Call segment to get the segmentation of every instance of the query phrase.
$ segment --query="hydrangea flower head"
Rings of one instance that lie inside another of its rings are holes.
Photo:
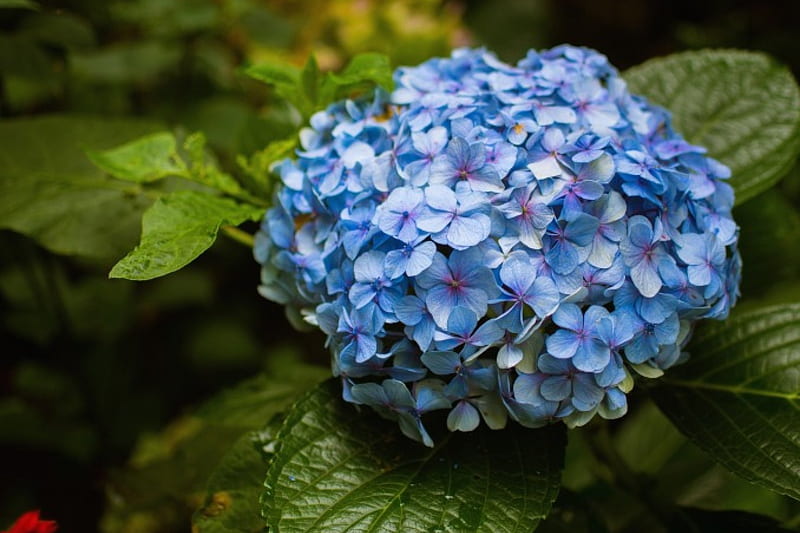
[[[472,431],[483,421],[491,428],[502,428],[509,418],[532,428],[562,419],[571,426],[584,424],[595,415],[613,419],[625,414],[632,373],[653,376],[689,357],[683,350],[696,319],[725,317],[737,299],[740,274],[738,230],[731,217],[733,190],[725,181],[731,172],[671,129],[669,112],[627,92],[626,84],[602,54],[583,48],[563,46],[541,52],[530,51],[516,66],[507,65],[485,50],[456,49],[452,56],[397,70],[392,94],[379,89],[368,98],[337,103],[313,116],[309,128],[303,129],[297,157],[280,163],[282,185],[257,237],[255,256],[263,264],[261,293],[327,333],[334,374],[342,379],[344,398],[397,420],[406,435],[432,445],[424,422],[427,411],[448,409],[447,426],[452,431]]]

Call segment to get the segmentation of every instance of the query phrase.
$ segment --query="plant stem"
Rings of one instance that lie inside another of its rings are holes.
[[[221,227],[222,231],[229,237],[234,240],[250,248],[254,247],[254,238],[251,234],[231,225],[226,225]]]

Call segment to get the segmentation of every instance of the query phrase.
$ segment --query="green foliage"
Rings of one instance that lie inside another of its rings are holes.
[[[114,266],[109,276],[134,280],[147,280],[174,272],[195,259],[212,245],[221,226],[236,226],[247,220],[258,220],[265,210],[249,204],[262,202],[246,191],[232,176],[218,170],[213,161],[207,161],[204,136],[198,133],[188,137],[183,146],[186,162],[179,155],[175,137],[167,132],[160,132],[104,152],[90,152],[89,156],[94,163],[115,178],[142,184],[176,176],[208,186],[250,203],[238,204],[226,199],[191,191],[175,192],[159,198],[142,218],[142,238],[139,246]],[[277,92],[308,114],[340,97],[343,91],[352,91],[370,82],[391,83],[391,69],[387,58],[378,54],[361,54],[353,59],[340,75],[320,73],[315,58],[311,57],[302,71],[287,65],[267,65],[249,72],[260,79],[275,84]],[[281,141],[256,154],[252,162],[245,162],[243,166],[253,177],[255,187],[263,193],[269,190],[268,167],[276,157],[285,154],[294,142]]]
[[[611,423],[596,421],[583,428],[570,431],[561,492],[552,512],[537,531],[568,531],[573,533],[614,531],[618,532],[719,531],[709,526],[709,522],[717,519],[724,521],[723,511],[739,511],[741,516],[773,525],[780,523],[791,530],[791,522],[800,517],[800,502],[748,482],[728,472],[677,430],[670,420],[645,396],[636,395],[631,400],[632,411],[622,419]]]
[[[483,429],[467,435],[451,434],[441,437],[436,447],[430,449],[408,441],[394,425],[379,419],[373,413],[361,412],[341,401],[338,381],[332,380],[312,391],[296,404],[288,414],[278,436],[278,447],[269,468],[264,496],[264,512],[270,529],[277,532],[310,531],[339,531],[351,529],[404,531],[531,531],[547,513],[558,491],[565,441],[565,429],[560,425],[533,431],[514,425],[502,432]]]
[[[205,136],[199,132],[191,135],[185,140],[183,147],[187,155],[189,169],[180,176],[215,189],[232,196],[240,198],[252,203],[260,204],[264,202],[250,194],[230,175],[220,170],[205,149],[206,142]]]
[[[355,89],[371,82],[389,91],[393,88],[392,70],[389,58],[383,54],[373,53],[363,53],[355,56],[339,74],[333,73],[328,74],[330,81],[324,88],[331,93],[323,98],[335,101],[346,96]]]
[[[141,439],[129,466],[115,475],[109,487],[109,508],[103,521],[105,531],[164,532],[182,529],[195,509],[195,523],[200,532],[232,532],[259,531],[263,525],[259,514],[258,497],[262,488],[267,456],[264,448],[270,440],[270,421],[302,392],[325,378],[328,373],[326,369],[300,363],[291,351],[275,350],[268,371],[220,393],[202,405],[192,414],[178,419],[158,435],[147,436]]]
[[[119,44],[101,49],[73,54],[70,63],[71,73],[77,80],[108,84],[151,84],[176,69],[181,58],[180,50],[162,41],[153,40]]]
[[[634,93],[646,95],[651,101],[672,111],[676,130],[682,133],[689,142],[707,147],[710,155],[729,166],[732,171],[731,183],[736,191],[736,201],[739,205],[775,184],[791,168],[800,152],[800,90],[791,73],[765,54],[741,51],[706,50],[695,52],[686,52],[648,61],[627,71],[625,77]]]
[[[240,533],[264,531],[264,525],[260,513],[259,497],[263,487],[263,478],[274,443],[273,439],[279,420],[276,418],[274,423],[267,426],[264,430],[251,432],[243,435],[223,457],[219,464],[208,479],[206,503],[193,515],[193,525],[199,533]]]
[[[656,476],[684,445],[686,439],[664,415],[651,403],[646,403],[636,412],[631,414],[630,420],[626,421],[615,435],[614,440],[614,446],[629,466],[637,471]]]
[[[130,184],[103,176],[82,153],[87,149],[104,149],[157,129],[158,125],[149,120],[100,118],[71,115],[53,115],[27,119],[6,120],[0,123],[0,227],[14,230],[36,239],[40,244],[57,253],[92,257],[107,260],[128,251],[135,241],[141,216],[151,200]],[[113,216],[114,224],[109,223],[108,216]]]
[[[800,214],[788,196],[775,188],[758,195],[758,201],[747,202],[734,210],[734,218],[740,227],[739,248],[744,259],[745,269],[741,289],[746,304],[748,298],[763,298],[777,284],[791,284],[800,278],[800,249],[797,245],[800,240]],[[796,171],[788,176],[797,180],[800,175]],[[798,301],[796,297],[787,301]]]
[[[25,9],[39,9],[39,4],[30,0],[0,0],[0,9],[24,8]]]
[[[246,74],[254,79],[267,83],[273,86],[276,96],[292,103],[297,109],[302,110],[307,108],[311,104],[307,101],[308,97],[305,93],[305,88],[301,86],[301,69],[293,65],[285,63],[274,62],[272,63],[262,63],[246,68]]]
[[[739,207],[745,302],[729,324],[703,327],[691,347],[692,360],[670,372],[652,394],[679,429],[644,397],[631,396],[631,414],[607,426],[594,424],[571,432],[563,488],[550,516],[541,522],[557,492],[564,440],[561,426],[535,432],[513,426],[502,432],[438,435],[439,447],[428,451],[398,435],[395,427],[338,401],[338,386],[326,385],[290,408],[297,395],[330,374],[272,352],[268,372],[225,392],[156,434],[141,435],[130,465],[108,476],[108,465],[118,464],[142,428],[152,428],[201,394],[203,375],[218,387],[221,369],[257,372],[265,342],[288,339],[298,347],[306,341],[290,333],[265,303],[242,302],[235,295],[253,281],[231,285],[230,272],[257,271],[244,250],[239,264],[222,244],[201,264],[141,287],[96,277],[93,262],[117,259],[134,246],[145,213],[142,244],[116,267],[115,274],[142,280],[181,268],[212,245],[219,231],[235,232],[234,224],[259,219],[274,184],[273,163],[292,154],[301,121],[336,99],[355,97],[377,85],[391,89],[391,64],[412,64],[447,52],[466,35],[457,11],[436,1],[262,3],[256,0],[70,2],[67,10],[28,0],[0,0],[5,25],[0,35],[0,108],[4,117],[61,110],[96,114],[39,115],[0,121],[0,226],[27,235],[47,249],[79,260],[55,258],[19,235],[1,233],[0,313],[10,363],[1,369],[0,445],[34,459],[24,467],[40,469],[22,482],[9,479],[0,510],[53,505],[39,496],[51,485],[94,486],[97,472],[109,478],[104,530],[135,533],[184,530],[193,511],[193,526],[200,533],[263,531],[259,497],[272,453],[278,450],[268,475],[273,492],[264,499],[275,530],[306,530],[315,520],[331,528],[612,532],[689,530],[688,531],[791,531],[800,525],[800,503],[737,478],[709,459],[693,442],[742,476],[797,498],[797,305],[762,309],[760,300],[797,301],[799,221],[796,184],[760,194],[780,179],[800,150],[800,100],[792,75],[762,54],[724,51],[693,52],[651,61],[627,73],[632,87],[674,110],[676,128],[732,168]],[[555,2],[498,6],[465,2],[471,31],[503,57],[515,61],[529,47],[561,41],[550,18],[562,8]],[[49,488],[66,505],[94,519],[96,494],[88,499]],[[237,76],[243,63],[252,77],[273,85],[273,92]],[[309,483],[307,476],[330,466],[329,476]],[[51,465],[80,464],[80,470],[50,471]],[[142,353],[162,343],[164,352],[145,358]],[[626,25],[651,11],[626,14]],[[625,56],[591,42],[616,60]],[[322,349],[310,339],[304,353]],[[705,41],[727,43],[718,32]]]
[[[136,280],[146,280],[165,275],[180,269],[195,259],[213,244],[221,227],[227,225],[236,226],[247,220],[258,220],[265,211],[261,208],[195,191],[178,191],[161,197],[142,216],[142,236],[140,244],[114,266],[109,277]]]
[[[93,163],[115,178],[138,183],[150,183],[172,176],[178,177],[210,187],[224,193],[257,204],[262,202],[250,194],[230,175],[220,171],[214,159],[207,153],[205,136],[199,132],[189,135],[183,143],[183,158],[178,152],[177,141],[174,135],[168,132],[158,132],[104,152],[92,151],[87,153]]]
[[[798,377],[800,364],[800,304],[769,307],[737,315],[722,324],[703,327],[688,347],[693,356],[688,363],[671,371],[652,392],[656,401],[678,428],[732,472],[781,493],[800,499],[800,435],[797,415],[800,404]]]
[[[159,180],[171,175],[186,174],[186,167],[178,155],[174,136],[168,132],[158,132],[104,152],[89,151],[87,154],[94,164],[117,179],[125,180],[139,183],[145,183]]]
[[[240,155],[237,159],[239,166],[245,171],[246,175],[252,182],[252,188],[260,193],[262,197],[266,198],[270,197],[274,180],[272,174],[272,168],[273,164],[283,159],[292,155],[297,145],[297,139],[294,135],[290,138],[274,141],[262,149],[257,151],[249,158]]]
[[[276,95],[288,101],[307,118],[315,112],[344,97],[349,97],[374,85],[380,86],[388,90],[392,88],[392,71],[389,58],[381,54],[371,53],[363,53],[355,56],[339,74],[320,72],[315,56],[311,55],[303,69],[286,63],[261,63],[249,67],[244,71],[249,77],[273,85]]]
[[[729,533],[750,533],[756,531],[760,533],[789,533],[795,530],[782,527],[780,523],[772,518],[761,515],[740,511],[712,511],[695,508],[682,508],[681,512],[684,518],[689,520],[692,530],[699,532],[707,532],[711,533],[722,531]],[[686,522],[677,522],[676,526],[681,526],[686,527]]]
[[[34,363],[24,363],[17,368],[13,377],[13,387],[17,393],[16,397],[0,398],[0,443],[43,450],[51,454],[58,454],[83,463],[89,462],[97,446],[97,439],[91,427],[87,423],[76,424],[71,418],[85,409],[80,394],[76,389],[76,384],[62,373]]]

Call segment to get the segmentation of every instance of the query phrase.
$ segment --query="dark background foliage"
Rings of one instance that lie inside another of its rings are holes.
[[[141,118],[184,132],[203,130],[224,168],[236,169],[236,154],[249,154],[292,131],[299,119],[266,88],[240,75],[239,66],[279,57],[300,64],[313,50],[324,68],[337,68],[357,51],[374,50],[390,54],[395,64],[415,63],[463,44],[484,45],[513,62],[530,47],[543,48],[566,42],[600,49],[620,70],[670,52],[707,47],[734,47],[766,51],[800,74],[800,41],[796,35],[800,4],[792,1],[580,1],[576,0],[353,2],[254,0],[119,1],[75,0],[38,3],[38,9],[0,8],[0,122],[58,112]],[[166,531],[185,516],[148,515],[145,494],[163,481],[156,476],[132,480],[125,469],[170,454],[186,429],[179,418],[216,391],[265,370],[278,353],[326,366],[321,334],[297,334],[288,324],[280,307],[257,296],[258,268],[246,248],[223,238],[210,251],[182,272],[144,284],[106,279],[105,274],[121,252],[135,244],[137,235],[120,235],[120,248],[94,257],[55,255],[14,231],[0,231],[0,473],[0,527],[28,508],[39,508],[62,524],[63,531],[107,530]],[[590,461],[580,438],[570,443],[564,489],[550,527],[555,532],[561,525],[602,524],[615,531],[641,531],[660,493],[691,507],[729,507],[760,512],[797,525],[799,509],[784,499],[736,480],[709,462],[642,400],[627,424],[612,426],[614,444],[635,466],[629,485],[652,487],[655,500],[636,502],[603,488],[608,473]],[[742,293],[755,299],[774,293],[792,299],[783,288],[798,279],[799,179],[789,179],[737,211],[745,257],[759,258],[747,264]],[[111,511],[126,501],[140,502],[139,515],[116,515]],[[624,502],[630,516],[618,516],[592,502],[596,495],[605,507]],[[196,466],[188,460],[181,471],[159,473],[165,477],[189,476]],[[197,506],[176,492],[177,509]],[[761,238],[763,228],[780,228],[768,242]],[[637,432],[643,424],[651,430],[649,437]],[[68,157],[85,158],[78,150]]]

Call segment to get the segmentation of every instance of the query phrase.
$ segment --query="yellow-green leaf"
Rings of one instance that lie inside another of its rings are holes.
[[[115,178],[138,183],[144,183],[156,181],[172,175],[184,175],[187,169],[183,161],[178,155],[175,137],[169,132],[159,132],[141,138],[109,150],[103,151],[90,151],[86,153],[93,163]]]

